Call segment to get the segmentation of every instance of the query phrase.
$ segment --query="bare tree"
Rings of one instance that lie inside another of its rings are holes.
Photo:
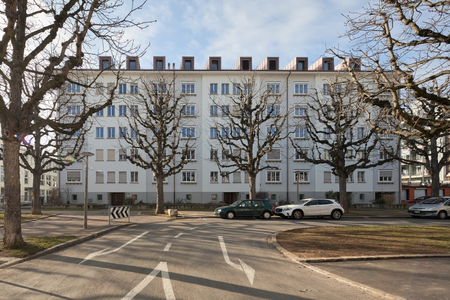
[[[156,214],[164,214],[164,180],[168,177],[179,173],[192,158],[192,151],[195,151],[194,145],[195,141],[195,126],[189,122],[190,118],[195,116],[195,112],[191,111],[185,96],[176,92],[175,77],[169,81],[163,77],[156,78],[142,77],[139,81],[139,93],[124,99],[129,111],[127,118],[130,129],[130,135],[122,134],[124,141],[131,147],[131,151],[126,153],[127,159],[132,163],[144,169],[152,170],[156,183],[157,198],[156,203]]]
[[[258,83],[255,76],[239,78],[233,82],[233,94],[226,98],[210,96],[213,103],[211,114],[219,116],[212,119],[211,136],[211,149],[219,149],[222,153],[222,159],[215,153],[215,159],[223,177],[238,171],[243,171],[247,173],[249,180],[249,195],[251,199],[256,197],[256,177],[263,170],[276,168],[263,160],[264,156],[273,151],[273,147],[288,136],[287,125],[289,113],[288,108],[283,105],[283,94],[280,90],[280,86],[276,86],[266,83]]]
[[[449,95],[450,87],[449,30],[448,25],[450,21],[449,2],[443,1],[413,0],[415,1],[383,0],[370,5],[361,13],[355,13],[347,17],[347,22],[348,29],[345,35],[352,43],[352,53],[343,53],[337,50],[331,51],[341,57],[347,56],[362,57],[361,63],[366,72],[354,72],[352,64],[346,64],[362,100],[375,106],[389,109],[390,113],[401,123],[407,125],[395,128],[395,133],[415,140],[422,139],[427,145],[450,130],[448,119],[450,103]],[[438,194],[439,178],[436,168],[433,172],[432,194]],[[442,152],[430,151],[430,161],[437,161]],[[363,83],[366,76],[372,77],[375,83],[368,85]],[[428,112],[438,109],[440,114],[429,114]],[[387,93],[391,97],[384,97]]]
[[[21,231],[20,204],[19,149],[26,136],[48,126],[60,134],[74,134],[93,113],[105,107],[111,102],[112,97],[105,103],[97,103],[98,107],[88,105],[82,96],[80,100],[82,108],[77,122],[65,123],[52,120],[38,112],[47,105],[45,97],[49,92],[61,89],[67,81],[71,84],[78,84],[76,77],[71,75],[73,70],[81,67],[90,58],[90,51],[98,41],[102,42],[102,51],[117,51],[122,53],[133,48],[132,42],[122,39],[126,27],[143,25],[132,21],[130,13],[143,6],[132,6],[131,11],[123,17],[116,17],[114,12],[121,11],[122,1],[89,0],[85,1],[71,0],[62,2],[46,1],[24,1],[15,0],[2,2],[0,6],[2,26],[0,49],[0,121],[4,145],[5,171],[8,175],[5,179],[5,197],[4,246],[8,248],[19,247],[24,244]],[[83,83],[88,88],[90,83]]]
[[[387,127],[385,115],[379,113],[380,109],[375,109],[361,102],[353,89],[354,85],[350,84],[345,78],[338,75],[332,80],[325,84],[322,93],[316,90],[311,93],[311,97],[305,98],[305,102],[296,109],[304,110],[297,115],[303,116],[303,121],[299,122],[294,138],[290,138],[298,158],[311,163],[328,165],[331,169],[327,180],[331,181],[331,173],[339,178],[339,200],[344,209],[348,209],[347,188],[347,181],[353,181],[355,171],[371,168],[385,164],[393,160],[392,154],[394,150],[392,143],[386,143],[381,137],[379,127]],[[296,174],[296,182],[300,182],[299,174]],[[371,124],[377,126],[369,126],[368,119]],[[363,177],[357,180],[365,180]],[[381,154],[377,155],[381,149]]]

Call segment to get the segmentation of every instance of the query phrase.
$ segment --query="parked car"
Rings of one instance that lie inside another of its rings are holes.
[[[240,200],[236,201],[228,206],[224,206],[216,208],[214,214],[223,218],[232,219],[236,217],[261,217],[264,219],[270,219],[274,213],[273,211],[274,207],[268,200],[258,199],[248,199],[244,200]]]
[[[440,219],[446,219],[450,214],[450,197],[431,197],[420,202],[408,208],[408,213],[413,217],[437,217]]]
[[[279,206],[275,208],[275,214],[284,218],[289,218],[300,219],[304,217],[317,217],[330,216],[331,218],[336,220],[341,218],[344,213],[344,209],[339,203],[332,199],[318,198],[311,198],[307,199],[303,199],[294,204]]]

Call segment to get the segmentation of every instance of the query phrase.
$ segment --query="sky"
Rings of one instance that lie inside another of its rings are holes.
[[[144,57],[140,59],[141,68],[152,68],[153,56],[166,56],[166,63],[175,63],[175,68],[179,68],[182,56],[195,56],[195,69],[204,69],[209,56],[222,56],[222,69],[231,69],[240,56],[251,56],[254,69],[267,57],[279,57],[281,70],[296,57],[308,57],[310,65],[321,57],[326,56],[325,50],[331,47],[348,48],[348,39],[338,37],[345,32],[345,16],[352,12],[362,11],[367,2],[359,0],[148,0],[143,9],[134,16],[138,20],[157,20],[144,30],[130,29],[126,36],[143,45],[151,44]]]

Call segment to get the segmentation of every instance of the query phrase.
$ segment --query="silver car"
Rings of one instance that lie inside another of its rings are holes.
[[[330,216],[331,218],[336,220],[341,218],[344,213],[344,210],[341,205],[332,199],[318,198],[311,198],[307,199],[303,199],[294,204],[279,206],[275,208],[275,214],[279,216],[284,218],[288,218],[301,219],[303,216],[308,217],[317,217]]]
[[[446,219],[450,214],[450,197],[431,197],[420,202],[408,208],[408,212],[411,217],[437,217],[440,219]]]

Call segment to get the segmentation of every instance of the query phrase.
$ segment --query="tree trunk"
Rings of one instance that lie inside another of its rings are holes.
[[[440,180],[439,175],[441,167],[440,166],[438,160],[440,159],[438,158],[439,154],[437,148],[437,138],[433,137],[435,138],[431,138],[430,143],[430,165],[428,170],[430,171],[431,175],[431,196],[439,196]]]
[[[40,215],[42,214],[41,210],[40,195],[40,177],[38,173],[36,174],[37,173],[33,174],[33,193],[31,210],[31,214],[34,215]]]
[[[157,195],[156,208],[156,214],[163,214],[165,213],[164,198],[164,192],[163,188],[164,180],[164,176],[161,175],[157,175],[156,178],[156,191]]]
[[[347,175],[345,174],[340,174],[339,177],[339,201],[343,208],[344,208],[345,212],[348,212],[347,190]]]
[[[256,174],[250,174],[249,172],[249,199],[255,199],[256,195]]]
[[[4,162],[5,186],[5,210],[3,234],[3,239],[4,247],[9,249],[18,248],[25,244],[22,236],[21,227],[21,212],[20,189],[19,157],[19,150],[20,142],[11,133],[4,130],[3,132],[4,148],[4,157],[3,164]]]

